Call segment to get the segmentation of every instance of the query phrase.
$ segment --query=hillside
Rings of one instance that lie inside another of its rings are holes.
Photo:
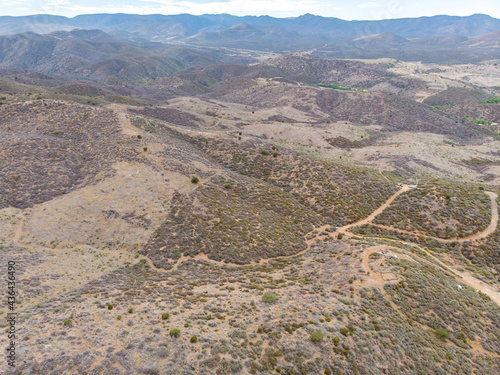
[[[495,54],[493,29],[498,21],[484,16],[392,20],[371,35],[353,35],[351,22],[309,15],[288,19],[218,15],[141,16],[103,14],[72,17],[32,16],[30,28],[45,27],[50,33],[25,32],[0,38],[0,258],[16,263],[12,271],[0,273],[3,284],[14,273],[16,303],[0,311],[0,328],[11,331],[7,313],[16,312],[16,368],[0,365],[0,375],[117,374],[170,375],[241,374],[334,375],[424,374],[497,375],[500,364],[500,236],[498,198],[500,194],[500,72],[497,59],[471,63],[470,56],[480,60],[479,48]],[[308,51],[276,54],[270,46],[287,50],[289,37],[297,46],[321,27],[327,36],[338,32],[350,52],[385,54],[375,59],[322,58]],[[426,39],[462,59],[456,64],[394,59],[384,51],[418,54]],[[17,18],[0,19],[2,30],[16,27]],[[243,50],[260,38],[265,44],[260,51]],[[54,25],[76,26],[97,28],[53,31]],[[179,45],[151,42],[160,35]]]
[[[145,79],[171,75],[187,67],[194,66],[201,66],[222,61],[215,53],[211,54],[174,47],[170,48],[164,45],[149,43],[136,43],[111,36],[99,30],[75,30],[70,32],[56,32],[45,35],[26,33],[0,37],[0,68],[9,69],[23,69],[70,79],[83,79],[112,84],[135,83]]]

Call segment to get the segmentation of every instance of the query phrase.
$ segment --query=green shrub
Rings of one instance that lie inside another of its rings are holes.
[[[178,338],[181,334],[180,330],[178,329],[171,329],[169,333],[171,337],[173,337]]]
[[[276,153],[275,151],[273,154],[273,157],[277,157],[278,155],[277,151]]]
[[[145,152],[149,149],[147,147],[143,147],[143,149]]]
[[[133,313],[133,308],[129,308],[128,311],[129,314]]]
[[[121,320],[122,318],[121,314],[120,316],[119,314],[117,317],[118,320]]]
[[[279,300],[280,298],[279,296],[273,293],[267,292],[269,293],[265,293],[262,297],[262,301],[268,303],[273,303]]]
[[[169,317],[169,313],[162,313],[162,320],[167,320]]]
[[[199,178],[195,177],[192,177],[191,181],[194,185],[195,184],[199,182]]]
[[[138,140],[139,139],[142,139],[142,136],[141,135],[137,135]]]
[[[185,328],[189,327],[189,325],[190,324],[186,323],[184,325]]]
[[[447,340],[448,339],[450,335],[448,331],[447,330],[443,328],[440,328],[435,331],[436,336],[443,340]]]
[[[192,336],[190,340],[191,343],[196,343],[198,340],[196,336]]]
[[[232,184],[228,183],[227,182],[224,186],[225,189],[231,189],[232,188]]]
[[[67,319],[62,323],[65,325],[71,325],[72,323],[72,319]]]
[[[339,238],[339,240],[343,238],[343,233],[338,233],[337,238],[338,240]]]
[[[112,310],[114,306],[111,304],[108,305],[108,310]]]
[[[324,336],[323,335],[321,332],[317,331],[312,333],[311,334],[311,339],[313,342],[317,342],[322,341]]]
[[[335,336],[332,340],[335,346],[338,346],[339,342],[340,342],[340,338],[337,336]]]
[[[262,149],[260,152],[262,155],[269,155],[269,151],[267,150]]]

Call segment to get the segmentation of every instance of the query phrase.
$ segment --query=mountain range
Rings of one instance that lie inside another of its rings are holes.
[[[114,37],[133,45],[159,42],[174,45],[239,49],[280,53],[299,52],[310,52],[322,57],[335,58],[367,58],[390,57],[398,59],[445,63],[474,62],[499,58],[500,20],[481,13],[465,17],[451,16],[440,16],[372,21],[350,21],[307,14],[293,18],[277,18],[266,16],[234,16],[226,14],[196,16],[187,14],[171,15],[93,14],[70,18],[51,15],[37,15],[18,17],[0,16],[0,36],[23,34],[15,38],[10,37],[6,43],[3,37],[2,48],[6,48],[20,38],[32,40],[24,43],[30,45],[34,38],[43,43],[43,38],[24,33],[49,34],[51,38],[65,38],[65,34],[51,34],[77,30],[99,30],[109,35],[101,34],[102,40],[91,39],[87,42],[109,43]],[[170,71],[177,63],[171,61],[159,70]],[[145,48],[156,52],[162,48],[157,44]],[[149,51],[143,58],[153,58]],[[81,31],[76,38],[85,38]]]

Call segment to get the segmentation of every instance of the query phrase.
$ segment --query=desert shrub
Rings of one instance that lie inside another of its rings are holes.
[[[128,311],[129,314],[133,313],[133,308],[129,308]]]
[[[114,306],[111,304],[108,305],[108,310],[112,310]]]
[[[190,342],[192,343],[196,343],[198,341],[197,336],[193,336],[190,338]]]
[[[72,323],[72,319],[67,319],[62,323],[65,325],[71,325]]]
[[[119,320],[123,319],[122,318],[122,315],[118,315],[117,318]]]
[[[268,303],[273,303],[279,300],[280,298],[279,296],[273,293],[267,292],[269,293],[265,293],[262,297],[262,301]]]
[[[228,183],[227,182],[224,186],[225,189],[231,189],[232,188],[232,184]]]
[[[192,177],[191,181],[194,185],[195,184],[199,182],[199,178],[195,177]]]
[[[337,336],[335,336],[332,340],[335,346],[338,346],[339,342],[340,342],[340,338]]]
[[[173,337],[178,338],[181,334],[180,330],[178,329],[171,329],[169,333],[171,337]]]
[[[169,313],[162,313],[162,320],[167,320],[169,317]]]
[[[317,331],[312,333],[311,334],[311,339],[313,342],[317,342],[322,341],[324,336],[323,335],[321,332]]]
[[[143,147],[143,149],[145,152],[149,149],[147,147]]]
[[[450,336],[448,331],[447,330],[443,328],[439,328],[434,332],[436,335],[436,336],[443,340],[447,340],[449,337]]]
[[[269,151],[267,150],[262,149],[260,152],[262,155],[269,155]]]
[[[338,233],[337,238],[338,240],[339,238],[339,240],[343,238],[343,233]]]

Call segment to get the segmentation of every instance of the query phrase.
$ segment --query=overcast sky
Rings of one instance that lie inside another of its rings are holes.
[[[172,0],[15,0],[0,0],[0,15],[57,14],[71,17],[80,14],[100,13],[173,14],[187,13],[192,14],[214,14],[227,13],[235,15],[269,15],[277,17],[294,17],[307,13],[329,17],[336,17],[348,20],[371,20],[393,18],[429,16],[442,14],[464,16],[476,13],[488,14],[493,17],[500,18],[500,0],[383,0],[379,1],[339,0],[182,0],[178,1]]]

